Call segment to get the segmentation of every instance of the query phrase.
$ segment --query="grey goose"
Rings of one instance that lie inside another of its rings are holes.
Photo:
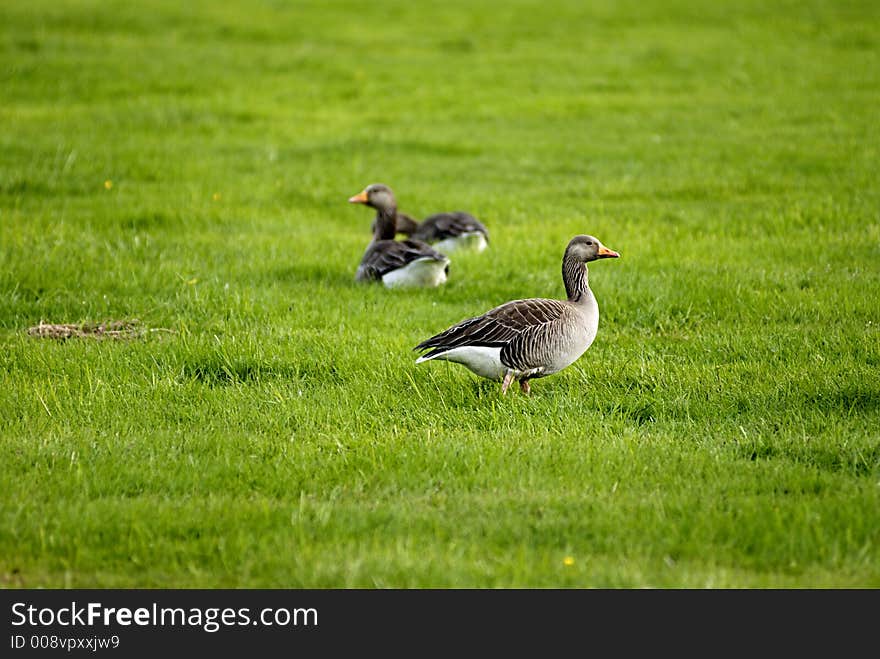
[[[564,369],[578,359],[593,343],[598,330],[599,310],[595,296],[589,286],[587,263],[600,259],[620,257],[618,253],[605,247],[597,238],[587,235],[576,235],[567,245],[562,262],[562,276],[567,296],[566,300],[535,298],[514,300],[494,308],[480,316],[466,319],[419,343],[414,349],[425,352],[415,363],[436,359],[460,363],[479,376],[502,382],[502,395],[514,380],[518,380],[523,393],[530,394],[529,380],[550,375]]]
[[[489,233],[484,224],[471,214],[464,211],[455,211],[435,213],[420,221],[405,213],[396,210],[395,215],[395,224],[396,232],[410,238],[427,243],[439,251],[449,253],[458,250],[471,250],[477,252],[483,251],[489,245]],[[396,207],[396,199],[388,186],[384,186],[388,194]]]
[[[373,225],[373,238],[366,250],[356,271],[355,280],[363,282],[380,281],[387,287],[437,287],[447,280],[450,261],[448,257],[421,240],[411,239],[395,241],[397,212],[395,199],[389,188],[382,184],[371,184],[360,193],[349,198],[348,202],[364,204],[377,210]]]
[[[445,252],[451,252],[464,249],[479,252],[483,251],[489,244],[489,234],[485,225],[469,213],[462,211],[436,213],[419,222],[407,215],[399,214],[397,221],[397,231],[412,238],[422,240]]]

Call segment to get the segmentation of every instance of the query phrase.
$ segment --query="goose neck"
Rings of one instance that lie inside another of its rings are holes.
[[[575,303],[584,303],[593,296],[588,281],[588,271],[587,266],[583,261],[573,258],[566,258],[563,260],[562,271],[563,280],[569,301]]]
[[[388,209],[384,208],[378,208],[374,225],[374,240],[385,240],[394,239],[396,234],[396,209],[392,208]]]

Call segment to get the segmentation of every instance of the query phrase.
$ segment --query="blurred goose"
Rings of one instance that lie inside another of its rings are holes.
[[[529,380],[553,374],[569,366],[587,350],[596,337],[599,318],[598,304],[589,286],[587,263],[599,259],[620,257],[618,253],[603,246],[599,240],[589,235],[577,235],[568,243],[562,262],[562,276],[567,295],[565,300],[535,298],[512,301],[497,307],[480,316],[464,320],[417,345],[414,350],[427,352],[417,359],[416,363],[437,359],[460,363],[481,377],[502,381],[502,395],[506,392],[512,381],[518,380],[523,393],[530,394]]]
[[[431,245],[436,249],[444,253],[452,252],[458,249],[466,249],[481,252],[488,246],[489,236],[487,228],[471,214],[463,211],[444,212],[431,215],[420,222],[409,215],[395,211],[395,224],[396,232],[413,239],[422,241]],[[396,202],[391,189],[384,185],[388,193],[396,208]],[[372,229],[375,231],[375,221]]]
[[[408,216],[399,213],[397,221],[397,231],[412,238],[421,240],[444,252],[451,252],[461,249],[473,250],[480,253],[488,246],[489,240],[488,229],[472,215],[463,211],[454,211],[434,214],[419,222]]]
[[[396,203],[390,189],[382,184],[372,184],[356,195],[349,198],[349,203],[361,203],[376,209],[377,213],[373,225],[373,238],[363,256],[355,276],[356,281],[381,281],[388,288],[410,286],[435,287],[447,281],[450,259],[423,241],[411,239],[396,242]]]

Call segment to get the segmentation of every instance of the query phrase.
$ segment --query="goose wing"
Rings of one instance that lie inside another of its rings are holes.
[[[464,320],[417,345],[414,350],[429,350],[424,357],[430,357],[456,347],[471,346],[500,347],[504,350],[507,346],[514,345],[522,338],[539,334],[561,318],[566,312],[566,304],[560,300],[533,298],[512,301],[495,308],[480,316]]]
[[[488,232],[485,226],[471,214],[461,211],[454,211],[435,214],[423,219],[413,237],[430,242],[436,242],[447,238],[454,237],[469,233],[478,232],[483,233],[488,240]]]
[[[448,261],[448,257],[421,241],[408,239],[402,241],[386,240],[374,241],[367,249],[358,268],[356,276],[356,280],[381,280],[383,276],[389,272],[403,267],[416,260],[426,258],[438,261]]]

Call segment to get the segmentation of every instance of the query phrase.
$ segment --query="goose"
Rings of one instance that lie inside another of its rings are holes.
[[[462,364],[478,376],[502,382],[501,393],[505,394],[513,380],[519,381],[522,393],[531,394],[529,380],[554,374],[572,364],[590,347],[596,337],[599,319],[599,308],[595,297],[589,286],[587,263],[604,258],[618,258],[620,254],[606,247],[595,237],[588,235],[576,235],[567,243],[562,262],[562,276],[567,296],[566,300],[535,298],[514,300],[498,306],[479,316],[466,319],[419,343],[413,350],[426,352],[416,360],[416,364],[436,359]]]
[[[450,258],[421,240],[411,239],[396,242],[396,203],[390,189],[382,184],[371,184],[360,193],[349,198],[348,202],[364,204],[377,210],[373,226],[373,238],[368,246],[356,271],[355,280],[363,282],[380,281],[388,288],[405,287],[436,287],[446,282],[449,270]]]
[[[489,244],[489,236],[487,228],[471,214],[463,211],[453,211],[434,214],[419,222],[404,214],[399,214],[397,220],[397,231],[412,238],[421,240],[444,252],[452,252],[458,250],[470,250],[481,253]]]
[[[489,245],[489,234],[486,226],[471,214],[463,211],[442,212],[431,215],[420,222],[406,213],[395,211],[395,231],[409,238],[422,241],[431,245],[439,251],[445,253],[463,249],[481,252]],[[385,185],[388,194],[396,207],[396,201],[392,191]],[[375,231],[375,221],[372,229]]]

